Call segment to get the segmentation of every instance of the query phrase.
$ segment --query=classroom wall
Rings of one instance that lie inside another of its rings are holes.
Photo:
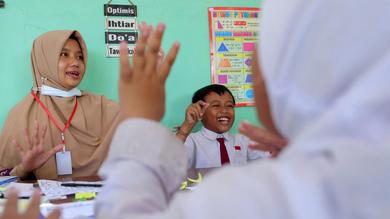
[[[49,30],[62,29],[76,29],[81,32],[87,44],[89,56],[86,74],[80,86],[81,89],[104,95],[113,100],[117,100],[118,58],[105,58],[103,6],[108,0],[36,0],[32,1],[20,0],[5,0],[6,6],[0,9],[0,76],[1,85],[0,90],[0,127],[2,127],[9,110],[26,95],[28,94],[32,86],[32,74],[30,60],[30,52],[33,40],[39,35]],[[182,124],[185,110],[190,101],[193,93],[196,89],[211,83],[210,70],[210,56],[207,8],[219,6],[238,7],[259,7],[262,0],[198,0],[194,1],[184,0],[131,0],[138,8],[138,21],[145,21],[152,24],[159,22],[166,22],[167,28],[163,47],[166,52],[172,43],[178,40],[181,44],[181,50],[167,83],[167,107],[163,123],[169,127]],[[236,121],[232,131],[236,132],[239,121],[244,119],[257,124],[254,107],[238,107],[236,111]],[[115,0],[111,3],[128,3],[128,0]]]

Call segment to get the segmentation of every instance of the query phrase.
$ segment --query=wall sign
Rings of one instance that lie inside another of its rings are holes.
[[[222,84],[228,87],[234,95],[237,106],[254,106],[253,94],[251,68],[251,59],[252,52],[255,48],[259,26],[260,8],[219,7],[209,8],[208,14],[209,20],[210,46],[211,72],[212,83]]]
[[[107,5],[106,3],[104,6],[104,15],[107,16],[125,16],[136,17],[137,15],[137,7],[130,1],[129,0],[130,5],[118,5],[110,4],[111,2],[110,0]]]
[[[106,57],[119,57],[119,45],[121,41],[127,41],[128,45],[129,56],[132,56],[134,54],[134,50],[135,44],[138,38],[138,34],[137,21],[136,17],[137,15],[137,6],[130,1],[129,0],[130,5],[112,4],[110,0],[108,3],[104,5],[105,25],[105,35],[106,53]]]

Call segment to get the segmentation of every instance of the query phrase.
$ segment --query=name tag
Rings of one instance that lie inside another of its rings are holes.
[[[56,153],[57,175],[68,175],[72,174],[72,166],[71,155],[70,151],[61,151]]]

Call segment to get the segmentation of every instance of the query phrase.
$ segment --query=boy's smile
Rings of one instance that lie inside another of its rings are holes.
[[[218,133],[223,133],[229,131],[232,126],[234,122],[235,115],[233,99],[231,95],[227,92],[223,93],[221,96],[214,92],[212,92],[205,96],[204,101],[210,105],[206,109],[202,119],[202,122],[205,128],[209,129],[211,131]]]

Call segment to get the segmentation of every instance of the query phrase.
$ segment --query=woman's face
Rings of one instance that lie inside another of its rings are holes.
[[[60,54],[58,65],[58,69],[59,79],[62,86],[69,90],[74,88],[78,86],[82,79],[84,75],[85,69],[84,59],[81,48],[76,40],[72,39],[68,39],[65,44]]]

